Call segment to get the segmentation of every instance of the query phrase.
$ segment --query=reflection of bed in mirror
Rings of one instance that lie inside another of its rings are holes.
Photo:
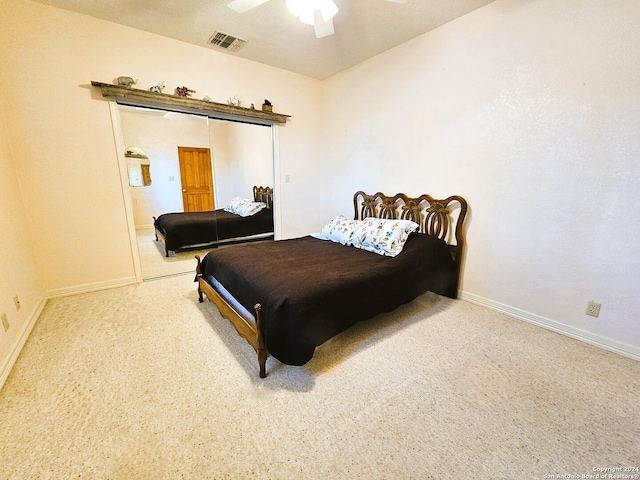
[[[199,301],[203,302],[205,295],[234,326],[238,332],[257,351],[260,377],[266,377],[265,364],[269,355],[288,365],[303,365],[311,359],[316,347],[358,322],[384,312],[388,312],[428,291],[456,299],[464,244],[463,225],[467,210],[467,202],[457,195],[439,201],[427,195],[412,199],[401,193],[391,197],[378,193],[373,195],[357,192],[354,196],[355,220],[338,217],[330,222],[316,235],[252,245],[240,245],[208,253],[201,261],[198,256],[197,274]]]
[[[253,201],[266,204],[266,207],[249,216],[243,216],[220,209],[212,211],[196,212],[167,213],[154,218],[154,226],[157,240],[164,244],[166,257],[170,256],[170,251],[189,248],[266,240],[273,240],[274,236],[273,205],[273,191],[271,187],[253,186]]]

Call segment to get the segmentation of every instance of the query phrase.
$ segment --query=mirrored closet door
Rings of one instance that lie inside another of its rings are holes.
[[[272,127],[209,118],[203,116],[146,108],[117,105],[124,144],[134,222],[143,279],[150,279],[193,272],[196,265],[195,254],[202,256],[217,244],[167,250],[164,241],[158,241],[153,221],[164,214],[198,210],[223,209],[234,197],[252,198],[254,186],[273,186],[274,177]],[[206,203],[206,198],[185,193],[203,189],[193,188],[194,178],[199,187],[208,187],[211,191],[211,203]]]

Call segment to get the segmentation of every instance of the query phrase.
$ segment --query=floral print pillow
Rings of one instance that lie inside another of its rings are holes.
[[[311,235],[316,238],[324,240],[329,240],[346,245],[351,245],[352,236],[355,230],[361,222],[356,220],[351,220],[342,215],[339,215],[330,221],[320,229],[320,231]]]
[[[363,249],[381,255],[394,257],[400,253],[410,233],[414,232],[420,226],[416,223],[408,220],[365,218],[353,233],[351,244],[357,248]]]
[[[250,201],[242,205],[237,208],[235,213],[243,217],[251,216],[258,212],[267,207],[266,203]]]
[[[244,204],[250,202],[250,200],[239,197],[233,197],[228,204],[224,209],[226,211],[230,213],[236,213],[236,210]]]
[[[257,202],[246,199],[239,197],[234,197],[224,209],[225,211],[236,214],[240,216],[245,217],[252,215],[258,212],[267,206],[265,202]]]

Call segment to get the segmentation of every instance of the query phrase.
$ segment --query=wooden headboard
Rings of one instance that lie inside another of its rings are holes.
[[[272,208],[273,196],[273,189],[270,187],[254,186],[253,189],[254,201],[266,203],[268,208]]]
[[[354,219],[359,220],[369,217],[412,220],[419,225],[419,231],[446,241],[453,259],[460,273],[465,240],[464,223],[468,207],[466,200],[459,196],[451,196],[443,200],[435,199],[426,194],[416,198],[411,198],[401,192],[393,196],[388,196],[380,192],[370,195],[358,190],[354,196]]]

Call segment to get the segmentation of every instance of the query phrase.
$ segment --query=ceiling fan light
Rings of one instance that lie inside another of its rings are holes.
[[[335,16],[338,11],[338,7],[336,5],[333,0],[322,0],[319,4],[319,9],[325,22],[331,19]]]
[[[307,25],[313,25],[315,22],[315,10],[311,9],[302,12],[299,17],[300,22],[301,22]]]
[[[292,14],[297,17],[300,17],[304,10],[305,2],[304,0],[286,0],[286,3],[287,7]]]
[[[287,7],[294,16],[298,17],[301,22],[312,26],[315,22],[316,11],[319,11],[324,21],[326,22],[332,18],[338,12],[338,8],[333,0],[286,0]]]

